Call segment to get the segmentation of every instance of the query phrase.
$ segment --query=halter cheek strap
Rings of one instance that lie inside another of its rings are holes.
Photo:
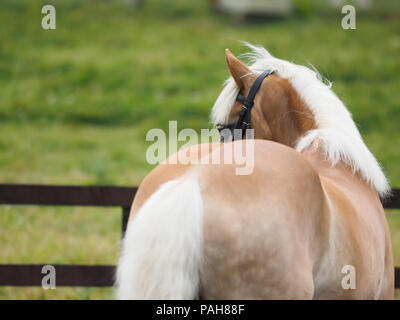
[[[245,136],[246,130],[251,128],[251,109],[254,104],[254,98],[262,83],[265,78],[273,72],[271,70],[267,70],[260,74],[257,78],[253,84],[247,97],[245,97],[239,93],[236,99],[239,102],[243,105],[239,115],[239,118],[236,124],[235,129],[242,129],[242,136]]]

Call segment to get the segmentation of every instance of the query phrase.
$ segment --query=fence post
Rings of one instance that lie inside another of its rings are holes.
[[[130,211],[131,208],[129,207],[123,207],[122,210],[122,238],[123,238],[127,227]]]

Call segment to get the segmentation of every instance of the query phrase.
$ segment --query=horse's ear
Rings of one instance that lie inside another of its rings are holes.
[[[252,73],[250,69],[243,63],[237,58],[235,57],[229,49],[226,49],[225,52],[226,59],[229,70],[231,75],[239,88],[240,88],[244,87],[246,80],[246,76]]]

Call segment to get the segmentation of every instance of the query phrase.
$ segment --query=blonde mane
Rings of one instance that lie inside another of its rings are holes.
[[[386,178],[379,164],[364,142],[347,108],[331,89],[331,85],[324,83],[321,77],[317,72],[306,67],[273,57],[266,49],[245,43],[253,51],[244,55],[251,59],[252,63],[249,67],[252,72],[259,74],[268,69],[272,70],[280,77],[288,80],[314,115],[317,128],[309,131],[299,139],[295,147],[297,151],[301,152],[312,145],[324,147],[327,159],[334,165],[341,161],[345,163],[355,172],[359,172],[362,178],[376,189],[380,196],[384,196],[389,193],[390,188]],[[212,109],[211,118],[214,124],[226,124],[239,90],[233,79],[229,78],[225,83],[224,88],[217,99]]]

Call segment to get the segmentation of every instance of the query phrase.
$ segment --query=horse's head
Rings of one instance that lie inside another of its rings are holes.
[[[294,147],[299,138],[309,131],[316,128],[314,117],[310,109],[306,107],[305,103],[287,79],[280,77],[276,69],[273,65],[274,58],[263,49],[265,54],[263,59],[272,61],[268,64],[267,60],[265,65],[271,65],[271,73],[262,81],[261,85],[254,98],[254,104],[251,109],[251,126],[254,130],[254,138],[272,140],[289,146]],[[237,120],[242,109],[242,104],[236,100],[238,93],[243,96],[247,97],[251,88],[264,68],[250,68],[239,60],[226,48],[226,59],[229,70],[232,77],[228,81],[224,90],[221,94],[213,108],[213,119],[219,128],[233,128]],[[231,101],[234,97],[236,101]]]
[[[228,50],[226,50],[226,59],[231,76],[227,81],[212,110],[212,122],[221,128],[226,127],[230,128],[237,122],[242,105],[237,99],[238,94],[247,97],[254,82],[264,71],[269,70],[273,72],[264,79],[255,96],[251,111],[251,126],[254,130],[254,138],[272,140],[296,149],[299,153],[305,150],[319,149],[333,165],[342,162],[351,168],[353,172],[359,172],[362,178],[374,186],[382,196],[389,190],[387,181],[378,163],[364,143],[349,111],[331,89],[330,83],[326,84],[315,70],[273,57],[264,48],[247,45],[254,51],[247,55],[254,60],[250,66],[245,65]]]

